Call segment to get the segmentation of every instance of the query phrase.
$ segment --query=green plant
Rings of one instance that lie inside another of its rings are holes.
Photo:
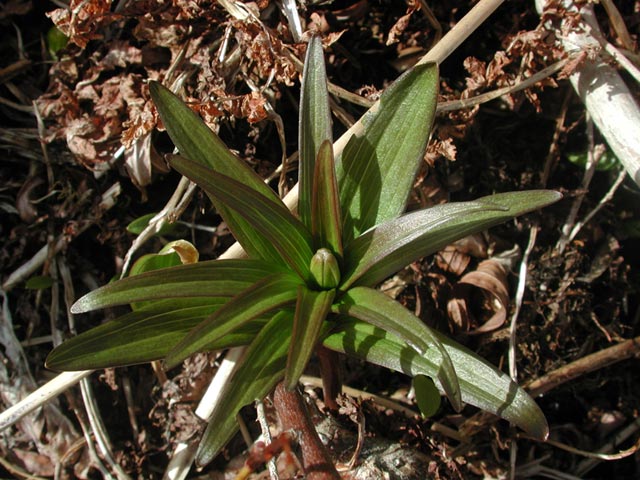
[[[167,131],[183,156],[169,156],[174,168],[198,184],[207,194],[250,258],[207,261],[144,272],[100,288],[79,299],[71,309],[76,313],[122,304],[133,304],[132,312],[69,340],[52,351],[47,360],[48,367],[65,370],[92,369],[164,359],[170,369],[195,352],[249,345],[241,363],[229,381],[201,442],[197,460],[204,465],[216,455],[237,429],[235,415],[241,407],[267,395],[283,377],[288,388],[294,388],[316,346],[323,346],[414,376],[428,375],[458,410],[467,402],[506,418],[536,437],[547,436],[546,420],[534,401],[506,375],[444,335],[434,331],[398,303],[372,287],[412,261],[435,252],[455,240],[559,200],[560,194],[546,190],[497,194],[470,202],[452,203],[406,214],[402,214],[417,170],[422,160],[435,113],[438,79],[436,64],[417,66],[397,80],[382,96],[379,109],[365,116],[363,134],[352,138],[335,162],[331,140],[331,122],[321,41],[311,40],[303,73],[299,137],[300,167],[298,215],[294,216],[269,187],[228,149],[183,102],[159,84],[151,83],[151,93]]]

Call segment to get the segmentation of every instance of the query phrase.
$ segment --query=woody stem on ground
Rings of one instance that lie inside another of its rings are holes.
[[[302,460],[306,479],[311,480],[339,480],[340,476],[337,472],[328,451],[319,438],[301,394],[298,390],[288,391],[282,381],[276,387],[274,394],[274,404],[285,431],[290,430],[297,432],[302,453]]]

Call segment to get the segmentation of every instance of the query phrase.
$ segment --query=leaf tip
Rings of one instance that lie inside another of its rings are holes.
[[[90,310],[89,302],[87,300],[87,296],[85,295],[76,301],[70,308],[70,312],[73,314],[79,314],[84,313]]]

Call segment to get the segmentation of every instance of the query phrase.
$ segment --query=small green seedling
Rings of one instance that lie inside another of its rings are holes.
[[[466,402],[501,416],[536,437],[545,438],[549,429],[537,404],[505,374],[444,335],[433,330],[403,306],[374,288],[378,284],[411,262],[435,252],[458,239],[559,200],[560,194],[548,190],[496,194],[469,202],[447,204],[403,215],[416,172],[422,161],[436,109],[438,70],[435,64],[415,66],[384,92],[379,107],[362,118],[363,131],[353,136],[337,159],[331,144],[331,122],[323,54],[320,41],[315,37],[309,44],[303,76],[299,128],[300,167],[298,217],[292,214],[265,182],[231,152],[180,99],[156,82],[150,85],[152,96],[166,129],[181,154],[169,158],[171,166],[199,185],[206,193],[250,258],[206,261],[142,273],[102,287],[79,299],[71,310],[77,313],[123,304],[141,305],[133,312],[77,336],[53,350],[46,362],[50,368],[65,370],[92,369],[163,360],[170,369],[197,352],[249,345],[237,369],[226,385],[199,448],[197,460],[202,466],[213,459],[238,428],[234,417],[243,406],[265,396],[282,380],[293,389],[318,344],[417,377],[421,399],[429,388],[419,375],[427,375],[458,411]]]

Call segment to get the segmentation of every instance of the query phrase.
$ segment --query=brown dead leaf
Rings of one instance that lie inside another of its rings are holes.
[[[477,334],[489,332],[500,328],[506,320],[509,297],[507,277],[507,270],[497,260],[489,259],[480,263],[476,270],[463,276],[453,289],[452,296],[448,303],[447,308],[450,319],[457,328],[470,334]],[[489,319],[482,323],[483,318],[490,314]]]
[[[125,159],[125,168],[129,176],[138,189],[144,192],[143,188],[151,183],[152,161],[151,157],[152,153],[151,137],[150,133],[134,141],[129,148],[125,149],[124,155]]]
[[[388,46],[398,42],[400,37],[408,26],[412,15],[417,10],[418,6],[417,2],[413,0],[408,7],[406,14],[399,18],[390,30],[386,44]]]
[[[242,115],[245,116],[250,123],[256,123],[267,118],[268,115],[265,107],[266,99],[258,92],[251,92],[251,93],[243,97],[242,106]]]
[[[435,260],[437,265],[444,271],[460,275],[465,271],[470,262],[471,258],[470,256],[459,251],[455,246],[451,245],[446,247],[436,255]]]
[[[40,176],[30,176],[24,183],[18,192],[16,199],[16,208],[21,219],[26,223],[33,223],[38,216],[38,213],[32,202],[32,191],[44,182],[44,179]]]
[[[89,41],[102,38],[102,34],[98,33],[103,23],[108,23],[119,17],[119,16],[110,12],[112,0],[71,0],[68,9],[57,9],[51,12],[47,13],[58,29],[68,37],[70,42],[75,44],[81,48],[85,48]]]

